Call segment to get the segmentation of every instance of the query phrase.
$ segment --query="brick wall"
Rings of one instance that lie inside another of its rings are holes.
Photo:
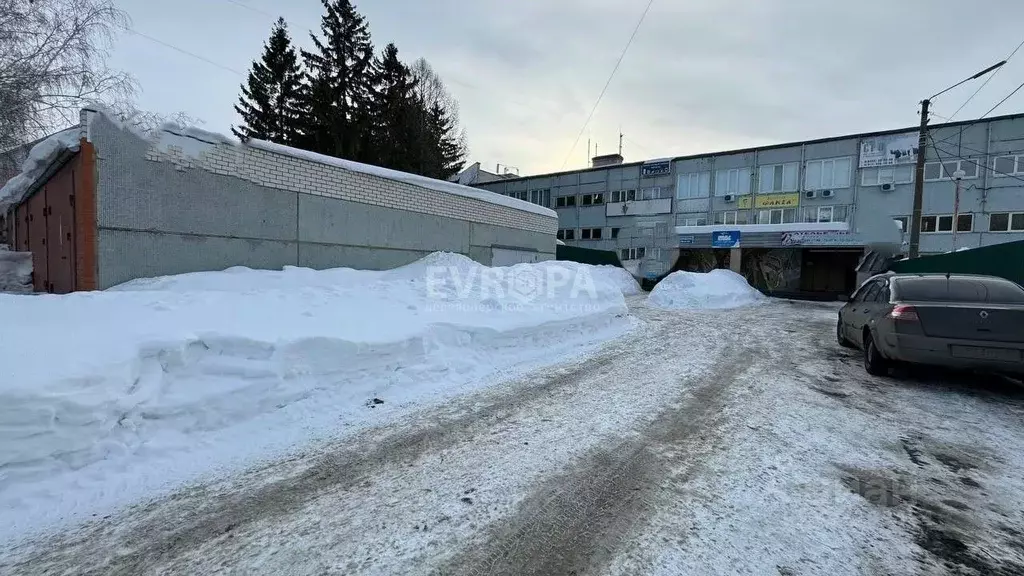
[[[349,170],[328,164],[251,147],[211,143],[196,157],[185,154],[183,147],[172,144],[151,146],[146,153],[146,160],[172,163],[181,170],[201,169],[217,174],[239,178],[264,186],[284,190],[487,224],[529,230],[553,235],[557,229],[556,218],[373,175]]]
[[[489,265],[496,248],[509,248],[536,253],[539,260],[554,259],[557,218],[335,166],[328,163],[220,141],[216,135],[200,135],[200,139],[164,134],[154,141],[123,129],[99,114],[88,120],[88,133],[94,152],[97,287],[101,289],[135,278],[244,266],[274,270],[289,265],[317,268],[350,267],[362,269],[386,269],[405,264],[437,250],[461,253]]]

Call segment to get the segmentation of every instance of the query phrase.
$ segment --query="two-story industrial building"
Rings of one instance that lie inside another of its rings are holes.
[[[570,245],[616,251],[627,268],[637,276],[656,277],[675,269],[702,270],[725,266],[744,273],[754,285],[777,291],[848,292],[855,281],[854,267],[866,248],[877,245],[907,246],[919,135],[915,127],[722,152],[629,163],[616,154],[595,158],[593,168],[478,184],[482,188],[554,208],[559,216],[558,238]],[[920,247],[922,255],[1024,239],[1024,113],[980,120],[931,125],[927,147]]]

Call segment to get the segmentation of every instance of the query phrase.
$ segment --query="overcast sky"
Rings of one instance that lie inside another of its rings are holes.
[[[646,5],[646,0],[361,0],[355,6],[367,18],[377,48],[394,41],[407,62],[423,55],[435,67],[459,102],[470,145],[470,158],[493,170],[496,163],[518,167],[523,175],[560,170],[586,166],[588,136],[606,153],[617,149],[619,127],[626,135],[624,154],[629,161],[916,125],[918,101],[1006,57],[1024,38],[1024,3],[1019,0],[981,0],[975,3],[949,0],[656,0],[586,132],[569,156],[574,141]],[[202,120],[206,129],[225,132],[238,120],[232,107],[252,60],[259,57],[275,16],[284,16],[298,45],[309,46],[308,28],[319,24],[321,0],[179,0],[175,2],[116,0],[131,17],[135,30],[236,71],[231,72],[136,35],[123,34],[115,48],[112,64],[133,74],[141,84],[140,107],[162,113],[182,111]],[[984,113],[1024,81],[1024,48],[955,118],[968,119]],[[940,97],[933,106],[937,114],[950,117],[980,84],[978,80]],[[1023,89],[992,114],[1024,112]]]

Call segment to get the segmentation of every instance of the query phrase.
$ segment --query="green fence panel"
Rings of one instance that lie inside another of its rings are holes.
[[[903,273],[963,273],[988,275],[1006,278],[1024,286],[1024,241],[1016,241],[957,252],[923,257],[895,262],[889,267],[893,271]]]
[[[585,264],[598,265],[609,265],[622,267],[618,256],[615,252],[611,251],[591,249],[562,245],[556,246],[556,259],[560,261],[571,261]]]

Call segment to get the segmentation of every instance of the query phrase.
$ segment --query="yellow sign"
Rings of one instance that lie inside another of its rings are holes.
[[[752,198],[749,194],[741,197],[737,201],[737,207],[740,209],[747,209],[751,208]]]
[[[798,194],[780,194],[760,195],[756,198],[755,205],[756,208],[785,208],[796,207],[799,203],[800,195]]]

